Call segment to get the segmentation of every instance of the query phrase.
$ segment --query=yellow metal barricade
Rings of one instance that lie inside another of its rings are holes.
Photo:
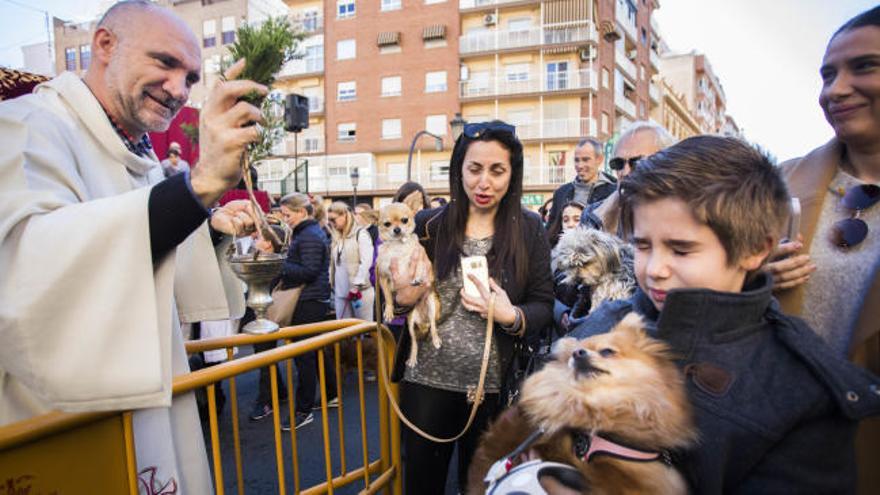
[[[233,444],[237,493],[241,495],[246,492],[243,481],[244,463],[240,443],[238,399],[235,376],[268,366],[270,371],[276,470],[280,495],[287,493],[290,484],[286,482],[277,379],[278,363],[286,360],[288,408],[289,418],[294,419],[294,396],[291,358],[323,349],[317,353],[321,412],[321,422],[326,480],[311,487],[301,487],[296,428],[290,428],[290,456],[293,474],[292,493],[308,494],[332,493],[340,487],[356,483],[364,485],[361,493],[373,494],[380,490],[397,495],[402,492],[400,442],[400,425],[389,406],[382,380],[378,380],[379,458],[370,459],[368,448],[364,367],[363,336],[372,336],[377,345],[385,341],[385,356],[393,356],[388,330],[371,322],[350,319],[287,327],[268,335],[238,335],[186,343],[187,353],[226,349],[227,362],[175,377],[173,387],[175,395],[206,388],[208,402],[210,436],[208,440],[216,493],[225,493],[220,443],[221,436],[231,435]],[[4,488],[10,493],[138,493],[137,475],[131,411],[86,414],[71,414],[54,412],[0,428],[0,489]],[[359,415],[363,464],[357,467],[347,466],[340,347],[343,342],[353,340],[356,347]],[[339,442],[339,473],[332,473],[331,450],[331,420],[325,390],[325,370],[328,365],[335,366],[339,403],[334,424]],[[216,401],[216,383],[229,379],[232,432],[220,432]],[[273,349],[233,360],[233,348],[281,339],[283,345]],[[386,338],[380,340],[375,333],[386,332]],[[333,357],[330,363],[325,362],[325,354]],[[390,391],[396,396],[396,386]]]

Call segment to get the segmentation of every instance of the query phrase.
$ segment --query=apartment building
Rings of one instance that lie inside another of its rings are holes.
[[[659,75],[654,77],[657,81],[652,84],[652,92],[659,91],[659,103],[651,109],[651,118],[670,132],[678,141],[701,133],[701,129],[683,95],[676,92],[663,77]]]
[[[54,66],[57,74],[66,71],[74,72],[82,76],[89,67],[91,60],[91,43],[93,30],[97,20],[80,23],[69,22],[53,17],[53,31],[55,54]]]
[[[668,82],[670,86],[683,95],[688,106],[692,111],[702,133],[711,134],[721,133],[725,124],[726,99],[722,85],[712,69],[706,55],[692,53],[664,55],[661,59],[661,74]]]

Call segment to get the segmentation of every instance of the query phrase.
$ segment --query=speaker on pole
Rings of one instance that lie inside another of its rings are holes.
[[[284,114],[285,120],[285,131],[297,133],[309,127],[309,109],[308,98],[302,95],[294,94],[287,94],[285,101],[285,110]]]

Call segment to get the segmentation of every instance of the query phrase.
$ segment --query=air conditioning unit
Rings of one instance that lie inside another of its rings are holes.
[[[637,51],[636,49],[632,49],[627,52],[627,58],[629,58],[631,60],[635,60],[637,56]]]
[[[492,26],[496,24],[497,22],[497,18],[495,14],[493,13],[489,13],[484,16],[483,21],[484,26]]]
[[[579,55],[580,60],[584,62],[595,60],[597,55],[597,50],[592,47],[588,47],[580,50]]]

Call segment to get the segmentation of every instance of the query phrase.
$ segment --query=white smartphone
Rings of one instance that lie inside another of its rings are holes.
[[[482,297],[475,284],[470,279],[469,274],[473,274],[484,286],[488,291],[489,287],[488,265],[486,256],[461,257],[461,269],[464,289],[465,293],[476,298]]]
[[[796,241],[797,237],[800,232],[801,210],[800,199],[792,197],[791,200],[791,214],[789,220],[786,239],[783,240]]]

